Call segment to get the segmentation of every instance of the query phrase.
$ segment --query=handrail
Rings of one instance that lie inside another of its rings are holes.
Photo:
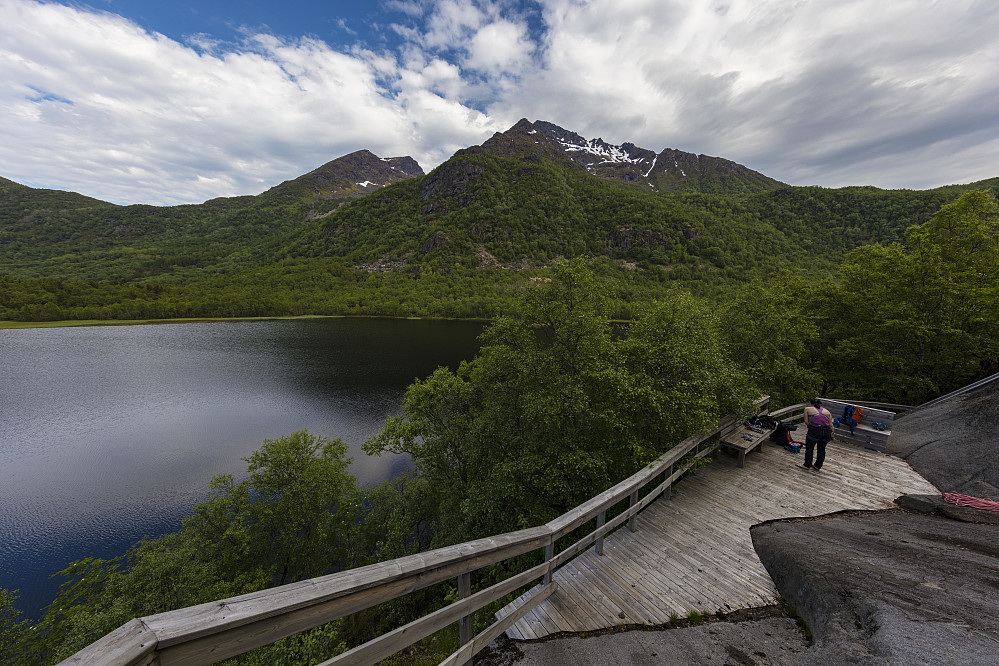
[[[457,621],[461,624],[461,647],[442,663],[450,665],[464,664],[552,592],[551,573],[593,544],[598,555],[602,555],[602,538],[627,520],[629,530],[636,530],[634,516],[671,487],[673,483],[719,445],[717,439],[702,451],[701,444],[738,426],[740,420],[728,415],[708,431],[688,438],[628,478],[542,526],[480,539],[222,600],[165,612],[131,621],[69,657],[63,664],[111,664],[125,666],[185,664],[192,665],[211,664],[454,577],[458,577],[461,600],[361,645],[322,664],[368,666]],[[544,563],[470,595],[469,577],[473,570],[544,548]],[[476,636],[469,637],[472,613],[518,588],[541,578],[542,585],[532,589],[530,599]],[[553,551],[557,540],[596,517],[597,528],[557,554]],[[626,498],[630,507],[606,523],[606,512]],[[667,477],[639,501],[638,492],[662,474]],[[770,402],[767,395],[756,402],[756,411],[765,413]],[[693,460],[678,466],[689,453],[694,453]]]
[[[999,379],[999,373],[989,376],[949,393],[921,404],[918,408],[922,408],[934,405],[949,399],[978,388]]]

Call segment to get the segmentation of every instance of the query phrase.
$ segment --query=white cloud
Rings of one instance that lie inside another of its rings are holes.
[[[425,47],[443,49],[452,49],[457,48],[486,21],[486,13],[480,9],[474,0],[438,0],[435,4],[432,12],[426,21],[425,30],[420,40]]]
[[[550,120],[586,136],[658,149],[668,147],[723,156],[793,184],[866,184],[919,187],[995,176],[999,153],[999,85],[992,74],[999,69],[999,8],[983,2],[746,0],[401,0],[382,2],[401,21],[390,26],[402,43],[396,50],[336,49],[315,38],[289,40],[245,30],[243,44],[221,43],[209,35],[194,35],[181,44],[111,14],[34,0],[0,0],[0,175],[33,185],[68,189],[119,202],[176,203],[259,191],[362,147],[384,156],[413,155],[426,169],[523,117]]]
[[[469,54],[465,62],[468,67],[485,72],[494,76],[513,71],[517,71],[529,62],[534,46],[528,38],[526,27],[507,20],[498,20],[480,28],[471,39],[468,49]]]
[[[341,53],[312,38],[289,42],[264,34],[251,35],[239,49],[203,51],[148,32],[115,15],[34,2],[0,3],[0,60],[4,73],[0,82],[0,173],[31,185],[72,189],[117,202],[178,203],[260,191],[346,153],[365,147],[385,156],[409,154],[428,167],[442,160],[441,147],[488,137],[481,114],[440,96],[459,94],[460,81],[453,66],[435,60],[416,73],[420,86],[403,85],[408,73],[394,59],[369,52]]]
[[[723,2],[691,2],[652,0],[549,0],[544,3],[547,28],[543,64],[536,76],[486,108],[499,115],[516,102],[525,115],[552,120],[588,136],[601,135],[616,142],[630,140],[654,150],[668,146],[731,158],[767,174],[796,183],[906,185],[929,186],[953,181],[954,176],[922,158],[932,146],[960,151],[947,158],[980,162],[981,149],[965,145],[999,129],[999,114],[980,111],[996,108],[999,86],[991,75],[999,64],[999,53],[994,36],[999,28],[999,9],[971,0],[927,4],[918,0],[814,2],[795,0],[727,0]],[[978,178],[997,175],[987,168]]]

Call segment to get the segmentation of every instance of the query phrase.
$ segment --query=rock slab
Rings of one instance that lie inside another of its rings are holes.
[[[809,644],[791,618],[772,618],[748,622],[715,622],[693,627],[667,630],[639,630],[584,638],[574,637],[518,644],[521,653],[516,663],[525,666],[653,666],[789,666],[799,663]]]
[[[999,596],[999,527],[959,522],[938,516],[896,512],[801,521],[779,521],[755,526],[752,531],[754,545],[785,600],[797,611],[811,629],[816,643],[801,658],[800,664],[956,664],[999,665],[999,614],[995,613]]]
[[[925,408],[921,408],[897,418],[894,423],[887,453],[906,459],[913,468],[943,492],[952,492],[999,501],[999,380],[972,392]]]

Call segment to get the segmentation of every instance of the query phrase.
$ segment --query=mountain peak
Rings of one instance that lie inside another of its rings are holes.
[[[555,161],[570,162],[597,177],[609,180],[648,186],[653,191],[694,191],[718,193],[753,192],[768,191],[785,185],[730,160],[691,153],[669,148],[658,153],[629,142],[618,145],[609,144],[601,138],[590,139],[547,121],[522,119],[504,133],[498,133],[482,144],[482,149],[492,153],[523,160],[550,159]]]
[[[346,199],[359,197],[396,182],[410,178],[424,175],[424,171],[412,156],[381,158],[368,150],[362,149],[335,159],[293,180],[286,181],[264,193],[265,195],[287,197],[300,197],[311,192],[314,200],[327,199]]]

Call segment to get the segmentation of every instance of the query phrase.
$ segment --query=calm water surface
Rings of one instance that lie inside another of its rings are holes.
[[[399,456],[367,457],[358,445],[377,432],[388,416],[398,413],[406,386],[441,365],[452,367],[475,354],[480,323],[365,319],[301,320],[8,330],[0,330],[0,587],[19,590],[18,608],[31,617],[54,596],[60,581],[48,577],[78,558],[118,556],[144,535],[157,535],[177,529],[194,504],[206,497],[211,476],[221,473],[245,474],[244,458],[267,440],[302,429],[350,444],[353,472],[362,486],[371,487],[408,469],[409,459]]]

